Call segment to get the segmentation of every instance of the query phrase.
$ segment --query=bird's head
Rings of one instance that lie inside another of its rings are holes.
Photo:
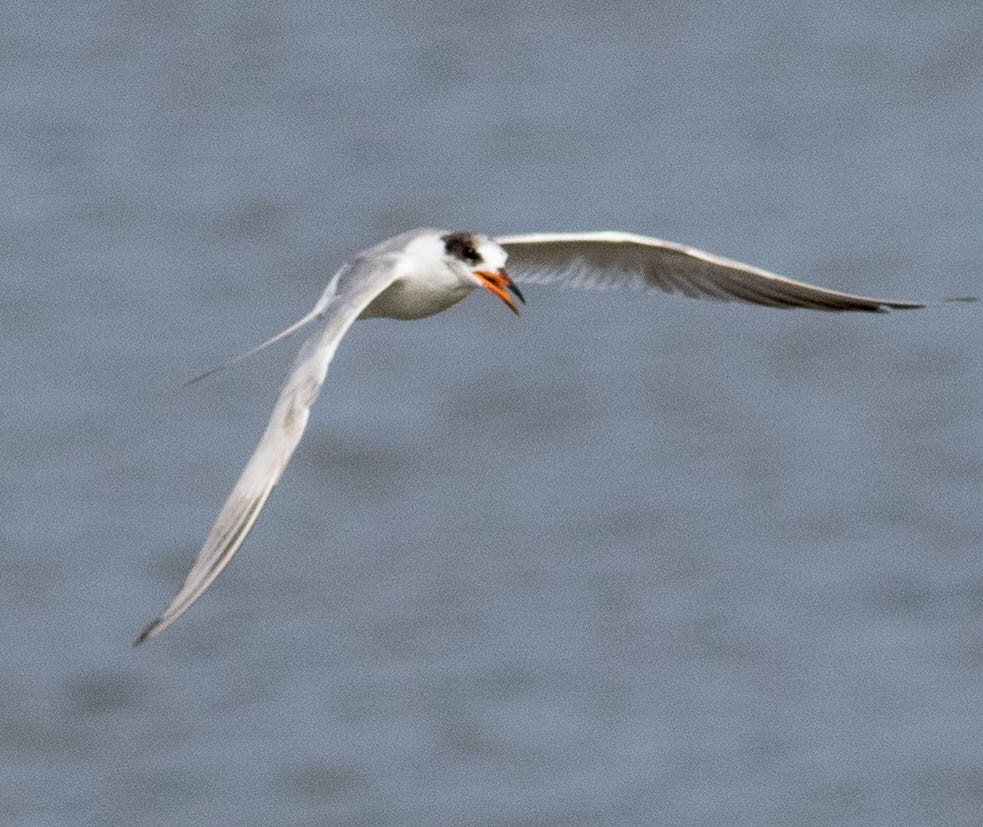
[[[444,245],[444,253],[450,266],[454,268],[478,285],[501,299],[518,316],[519,310],[512,296],[513,295],[525,304],[525,299],[504,268],[507,254],[502,247],[486,236],[469,232],[454,232],[442,236],[441,240]]]

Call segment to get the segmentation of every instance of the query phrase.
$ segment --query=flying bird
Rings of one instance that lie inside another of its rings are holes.
[[[588,287],[622,286],[782,308],[877,312],[924,307],[918,303],[870,298],[817,287],[683,245],[621,232],[547,233],[490,237],[475,233],[416,228],[363,251],[335,273],[312,311],[267,341],[214,370],[220,370],[309,325],[312,329],[290,370],[261,439],[224,504],[180,590],[163,614],[145,627],[135,644],[157,635],[182,615],[219,575],[242,544],[301,439],[313,404],[341,338],[356,319],[379,317],[416,320],[446,310],[480,287],[496,296],[518,315],[517,301],[525,303],[518,284],[555,284]]]

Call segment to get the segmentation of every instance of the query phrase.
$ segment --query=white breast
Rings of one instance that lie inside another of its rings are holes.
[[[397,280],[379,295],[366,309],[359,318],[385,317],[407,320],[423,318],[440,312],[454,305],[473,291],[476,285],[453,280],[436,285],[430,281],[421,281],[407,278]]]

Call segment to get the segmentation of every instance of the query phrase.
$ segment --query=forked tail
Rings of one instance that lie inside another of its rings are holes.
[[[233,366],[273,344],[301,329],[319,316],[323,310],[324,304],[323,299],[307,314],[300,319],[262,343],[199,375],[185,382],[182,387],[187,387],[207,377]]]

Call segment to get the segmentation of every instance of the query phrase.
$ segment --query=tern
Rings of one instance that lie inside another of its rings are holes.
[[[193,381],[235,363],[309,325],[313,328],[293,363],[263,435],[222,508],[180,590],[163,614],[145,627],[135,644],[158,634],[180,617],[219,575],[242,544],[301,439],[313,404],[341,339],[355,320],[373,317],[420,319],[446,310],[480,287],[498,297],[518,316],[518,302],[526,302],[517,284],[556,284],[589,287],[622,286],[782,308],[874,312],[925,307],[920,303],[877,299],[831,290],[794,280],[677,243],[620,232],[548,233],[490,237],[476,233],[418,229],[398,235],[362,252],[335,273],[312,311],[267,341]]]

